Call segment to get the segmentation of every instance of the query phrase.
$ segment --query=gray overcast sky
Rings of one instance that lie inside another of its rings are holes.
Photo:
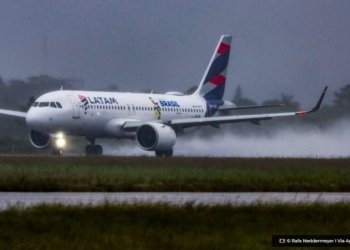
[[[245,95],[258,101],[279,96],[282,91],[295,95],[296,99],[308,105],[314,102],[325,83],[330,85],[332,92],[350,82],[350,1],[333,0],[285,1],[278,0],[242,1],[225,0],[219,1],[182,1],[150,0],[146,1],[78,0],[0,0],[0,74],[4,79],[23,78],[44,73],[58,77],[81,78],[85,80],[88,88],[98,89],[111,84],[117,84],[122,90],[129,91],[148,89],[184,91],[191,86],[199,83],[214,48],[221,34],[232,34],[233,38],[226,93],[226,98],[231,99],[238,84],[242,86]],[[47,49],[45,54],[45,39]]]

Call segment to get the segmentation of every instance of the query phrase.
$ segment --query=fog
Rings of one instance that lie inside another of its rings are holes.
[[[137,91],[147,89],[162,91],[184,91],[190,87],[199,83],[220,35],[225,34],[233,35],[231,58],[228,70],[228,80],[226,98],[230,98],[238,85],[242,86],[249,97],[259,102],[278,96],[283,92],[296,96],[301,103],[311,104],[310,95],[327,84],[335,89],[349,82],[350,46],[350,1],[311,0],[307,1],[273,0],[269,1],[253,0],[247,1],[235,0],[149,1],[108,0],[104,1],[88,0],[64,0],[58,1],[36,0],[2,0],[0,11],[0,76],[6,80],[17,78],[24,79],[32,76],[44,74],[59,78],[80,79],[85,83],[85,89],[101,90],[112,84],[116,84],[124,91]]]
[[[196,133],[179,137],[174,147],[174,156],[184,156],[188,157],[197,156],[220,157],[310,157],[319,158],[350,157],[350,120],[340,120],[334,124],[323,129],[310,125],[306,125],[298,128],[292,127],[282,127],[272,131],[269,135],[252,133],[243,135],[237,132],[219,131],[207,137],[197,135]],[[113,146],[104,146],[106,154],[114,155],[139,156],[144,155],[153,156],[154,152],[147,152],[142,150],[134,143],[130,141],[123,144],[119,143],[117,147]]]

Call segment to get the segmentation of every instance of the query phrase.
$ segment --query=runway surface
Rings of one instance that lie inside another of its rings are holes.
[[[26,207],[41,204],[47,204],[86,205],[95,205],[107,202],[115,204],[125,203],[132,204],[137,204],[142,203],[146,204],[163,203],[174,205],[182,205],[190,203],[196,205],[220,205],[224,204],[239,205],[247,205],[259,203],[306,203],[321,202],[325,203],[350,202],[350,193],[297,193],[267,192],[263,193],[255,192],[221,193],[154,193],[150,192],[138,193],[87,193],[65,192],[42,193],[38,192],[33,193],[23,192],[0,192],[0,209],[5,209],[12,206]]]

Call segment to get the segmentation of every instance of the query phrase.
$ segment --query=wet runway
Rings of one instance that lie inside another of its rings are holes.
[[[20,206],[25,207],[43,204],[90,205],[95,205],[107,202],[115,204],[125,203],[132,204],[137,204],[141,203],[145,204],[164,203],[174,205],[184,205],[190,203],[196,205],[220,205],[224,204],[239,205],[248,205],[260,203],[306,203],[321,202],[325,203],[350,202],[350,193],[298,193],[266,192],[262,193],[256,192],[220,193],[178,193],[174,192],[168,193],[155,193],[149,192],[139,193],[135,192],[129,193],[91,193],[61,192],[43,193],[37,192],[33,193],[23,192],[0,192],[0,209],[5,209],[12,206]]]

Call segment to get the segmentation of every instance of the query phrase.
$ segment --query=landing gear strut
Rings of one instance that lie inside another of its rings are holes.
[[[169,157],[173,156],[173,149],[169,149],[171,150],[159,151],[155,151],[156,158],[157,157],[161,157],[166,156],[164,157]]]
[[[66,139],[65,141],[64,134],[62,133],[58,133],[54,136],[53,141],[53,149],[52,151],[53,155],[60,156],[64,155],[63,154],[63,148],[64,148],[66,144]]]
[[[56,156],[62,156],[63,154],[63,149],[62,148],[58,148],[54,147],[52,151],[52,154]]]
[[[95,138],[87,138],[87,139],[90,143],[90,145],[87,145],[85,148],[85,153],[87,156],[94,155],[102,155],[103,153],[103,149],[101,145],[95,145]]]

